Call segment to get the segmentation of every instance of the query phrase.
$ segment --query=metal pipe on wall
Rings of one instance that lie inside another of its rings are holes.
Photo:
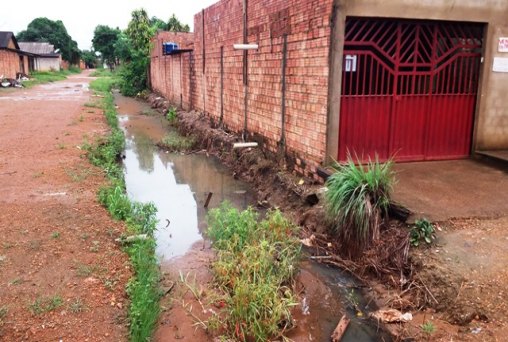
[[[281,135],[279,143],[280,147],[285,149],[286,143],[285,130],[286,98],[286,80],[287,58],[287,39],[288,35],[284,33],[283,38],[282,60],[281,83]]]

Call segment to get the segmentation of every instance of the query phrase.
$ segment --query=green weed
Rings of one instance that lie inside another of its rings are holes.
[[[81,299],[79,298],[74,299],[69,305],[69,308],[70,312],[75,313],[75,314],[83,312],[85,310],[85,306]]]
[[[225,326],[229,336],[243,341],[248,340],[266,341],[283,336],[287,330],[293,326],[291,308],[298,304],[292,289],[293,280],[296,273],[300,251],[300,242],[294,237],[296,228],[277,211],[270,211],[264,220],[258,222],[258,215],[251,209],[241,212],[224,203],[220,208],[211,210],[208,217],[209,225],[207,233],[213,242],[213,247],[217,253],[217,259],[212,266],[218,287],[224,292],[225,307],[220,315],[221,324],[213,320],[210,327]]]
[[[29,310],[30,310],[32,314],[37,315],[43,314],[43,313],[52,311],[63,305],[63,300],[59,295],[55,295],[55,296],[47,298],[39,297],[32,303],[29,306]]]
[[[379,230],[382,218],[386,217],[390,201],[390,194],[394,180],[392,169],[393,162],[380,163],[377,159],[371,160],[365,165],[355,163],[349,156],[346,164],[335,164],[334,172],[327,181],[326,204],[327,215],[332,223],[332,229],[339,237],[350,256],[356,256],[374,240],[379,237]]]
[[[133,234],[146,234],[150,237],[145,240],[137,240],[129,244],[125,251],[129,254],[135,275],[130,280],[127,286],[127,292],[131,301],[129,309],[130,331],[130,341],[146,341],[150,339],[159,315],[160,310],[159,306],[160,292],[158,287],[160,275],[155,252],[155,241],[153,237],[157,222],[155,206],[151,203],[145,204],[130,201],[125,192],[125,185],[122,168],[119,164],[119,156],[124,148],[125,140],[124,135],[118,124],[114,100],[110,90],[115,85],[116,79],[106,77],[97,79],[91,83],[91,88],[104,96],[102,105],[108,124],[111,128],[111,134],[105,139],[101,139],[92,144],[87,144],[83,146],[91,163],[102,168],[109,180],[109,184],[99,190],[98,197],[101,204],[108,209],[113,218],[126,221],[129,232]]]
[[[60,232],[56,231],[52,233],[51,236],[52,239],[56,239],[60,238],[60,234],[61,236]]]
[[[175,107],[170,107],[166,115],[166,119],[172,124],[174,124],[176,122],[177,118],[177,112]]]
[[[410,231],[410,244],[415,247],[418,247],[421,242],[424,241],[428,244],[431,244],[434,237],[434,228],[433,224],[429,221],[424,218],[416,221],[414,225]]]
[[[430,340],[431,335],[436,331],[436,327],[435,326],[431,321],[427,321],[422,324],[421,327],[422,332],[428,337],[426,338]]]
[[[163,148],[172,151],[180,151],[192,149],[195,145],[196,141],[194,137],[187,137],[181,136],[178,132],[174,131],[170,131],[170,132],[166,134],[158,145]]]
[[[115,74],[108,69],[102,68],[97,68],[97,69],[89,75],[92,77],[113,77],[114,75]]]

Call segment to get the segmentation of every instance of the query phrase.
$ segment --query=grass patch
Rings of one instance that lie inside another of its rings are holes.
[[[32,314],[36,315],[40,315],[44,313],[52,311],[63,305],[63,299],[58,295],[54,295],[56,296],[43,298],[44,297],[38,297],[34,302],[29,305],[29,309]]]
[[[111,70],[104,68],[98,68],[89,75],[92,77],[113,77],[114,75],[114,74]]]
[[[160,276],[155,255],[155,242],[153,235],[156,228],[156,208],[152,203],[144,204],[131,201],[125,192],[125,185],[122,169],[118,162],[120,153],[123,151],[125,142],[124,134],[119,127],[111,89],[115,83],[115,79],[108,77],[103,77],[92,82],[90,87],[104,97],[102,105],[108,123],[111,128],[111,133],[106,137],[98,140],[92,145],[88,144],[84,145],[91,163],[103,169],[109,181],[107,185],[99,190],[98,197],[101,204],[108,209],[113,218],[126,222],[129,233],[134,234],[147,234],[149,238],[145,240],[137,240],[131,243],[125,248],[130,258],[135,273],[127,285],[127,292],[131,301],[129,309],[130,331],[130,341],[146,341],[150,339],[160,311],[159,303],[160,292],[158,287]]]
[[[290,309],[299,304],[293,290],[293,282],[297,269],[300,252],[300,242],[295,238],[296,228],[277,210],[268,212],[264,220],[258,222],[258,215],[252,208],[241,212],[224,202],[219,208],[210,211],[208,218],[209,226],[207,233],[213,242],[213,247],[217,253],[217,259],[212,266],[217,285],[224,293],[225,308],[209,322],[209,328],[228,338],[244,341],[265,341],[282,338],[286,332],[294,326]]]
[[[30,74],[30,81],[23,81],[23,86],[29,88],[35,85],[54,82],[64,80],[66,79],[68,75],[74,74],[81,73],[81,69],[76,67],[72,67],[68,70],[52,71],[35,71]]]
[[[186,137],[181,135],[175,131],[171,131],[166,134],[163,138],[158,144],[158,146],[164,149],[172,151],[183,151],[192,149],[196,143],[196,139],[191,136]]]
[[[387,214],[390,202],[390,193],[394,179],[392,168],[393,163],[389,161],[383,164],[376,160],[370,161],[365,165],[355,162],[349,156],[346,164],[336,164],[335,171],[328,179],[326,184],[328,188],[326,195],[326,211],[331,222],[333,232],[337,234],[342,243],[344,251],[353,257],[357,256],[374,240],[379,238],[381,221]]]
[[[86,307],[85,305],[80,298],[77,298],[71,302],[68,307],[69,307],[69,311],[75,314],[80,313],[84,311]]]

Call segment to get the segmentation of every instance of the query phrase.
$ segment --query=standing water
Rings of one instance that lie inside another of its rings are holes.
[[[223,165],[216,158],[201,154],[184,155],[160,151],[155,145],[168,132],[173,129],[164,118],[152,111],[148,105],[142,102],[116,94],[114,99],[119,107],[119,120],[126,137],[126,145],[124,165],[126,186],[129,197],[136,201],[154,203],[157,209],[156,253],[163,269],[172,267],[172,261],[189,253],[193,247],[199,244],[204,245],[203,232],[206,227],[206,210],[204,205],[209,193],[213,193],[208,208],[218,207],[225,199],[241,210],[256,202],[251,188],[245,183],[234,179]],[[298,327],[288,336],[294,341],[328,341],[345,307],[350,305],[352,297],[358,306],[367,306],[356,291],[354,281],[338,271],[312,262],[302,262],[300,280],[304,290],[300,312],[295,315]],[[373,323],[357,317],[353,310],[347,313],[351,321],[342,341],[389,341],[389,337],[379,331]]]

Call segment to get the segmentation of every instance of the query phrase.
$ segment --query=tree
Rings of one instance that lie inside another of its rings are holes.
[[[82,50],[81,53],[81,57],[88,69],[89,68],[95,68],[97,63],[97,57],[94,51],[86,50]]]
[[[19,32],[17,36],[18,41],[29,42],[48,42],[54,45],[55,49],[60,49],[63,59],[72,63],[78,63],[80,58],[80,51],[77,44],[68,33],[62,21],[58,20],[54,21],[44,17],[39,17],[30,22],[26,30]]]
[[[147,13],[144,9],[132,11],[132,18],[128,25],[126,33],[130,40],[132,45],[132,47],[135,51],[145,55],[148,59],[150,53],[151,43],[151,39],[154,32],[151,26]]]
[[[94,36],[92,42],[93,47],[96,51],[100,52],[103,60],[111,69],[117,64],[117,58],[115,46],[117,42],[120,35],[120,29],[114,29],[108,26],[104,25],[98,25],[94,31]]]
[[[150,26],[150,21],[146,12],[144,9],[132,11],[132,17],[125,32],[128,42],[129,52],[130,56],[121,71],[122,82],[120,84],[120,90],[125,95],[132,96],[147,88],[149,59],[151,47],[151,39],[154,33],[154,29]],[[119,43],[118,48],[122,47]]]
[[[177,17],[173,14],[168,21],[166,28],[168,31],[177,32],[188,32],[191,30],[190,29],[189,25],[185,24],[185,25],[180,22]]]
[[[168,24],[161,19],[155,16],[154,16],[150,18],[150,25],[155,31],[160,30],[166,30]]]

